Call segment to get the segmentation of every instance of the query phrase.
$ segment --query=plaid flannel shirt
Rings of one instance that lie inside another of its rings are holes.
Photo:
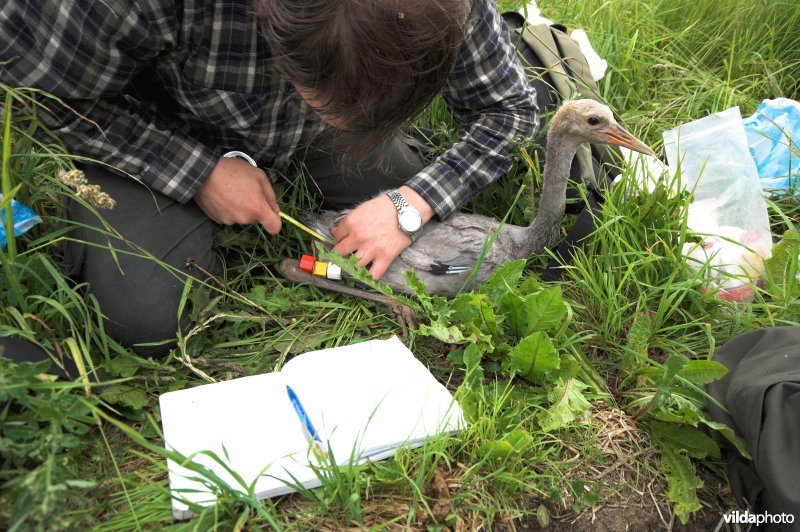
[[[188,202],[203,183],[224,151],[236,149],[250,153],[266,168],[280,167],[326,128],[295,93],[291,84],[281,79],[270,69],[270,55],[246,0],[125,0],[65,2],[58,0],[7,0],[0,9],[0,82],[11,86],[40,88],[62,99],[66,106],[42,99],[48,110],[40,117],[74,153],[103,161],[182,203]],[[475,0],[475,8],[460,55],[441,93],[460,121],[459,136],[452,146],[407,183],[430,204],[443,219],[510,168],[510,151],[516,140],[533,135],[539,125],[534,92],[528,83],[493,0]],[[147,93],[168,94],[168,119],[162,101],[159,107]]]

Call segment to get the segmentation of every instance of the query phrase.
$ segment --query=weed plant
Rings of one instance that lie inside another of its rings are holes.
[[[398,333],[396,320],[374,304],[286,283],[274,274],[278,260],[313,249],[304,236],[287,226],[279,237],[269,238],[257,227],[226,227],[217,232],[214,243],[226,266],[223,275],[204,283],[187,279],[184,302],[196,326],[178,339],[178,346],[165,360],[144,360],[107,337],[92,289],[65,279],[57,266],[72,236],[62,212],[66,201],[82,201],[56,177],[75,163],[35,118],[38,111],[60,103],[36,91],[1,86],[3,206],[13,198],[34,208],[45,221],[0,253],[0,335],[24,338],[43,346],[59,365],[62,357],[75,359],[79,369],[69,382],[43,375],[45,365],[0,363],[0,526],[13,530],[94,528],[98,530],[244,528],[307,529],[357,527],[457,528],[496,527],[518,516],[531,515],[544,525],[552,514],[592,507],[623,488],[590,473],[608,457],[598,450],[601,433],[597,412],[612,412],[646,434],[632,443],[634,483],[661,475],[667,479],[666,497],[680,520],[690,520],[701,505],[704,470],[724,476],[719,460],[722,447],[741,444],[731,431],[705,418],[703,385],[721,374],[709,357],[723,341],[753,328],[800,323],[798,271],[800,203],[794,193],[774,197],[769,206],[776,245],[764,285],[751,304],[725,303],[702,291],[702,274],[689,272],[680,254],[682,244],[695,238],[685,227],[689,193],[673,193],[674,183],[662,180],[650,194],[637,189],[629,169],[619,178],[596,221],[596,228],[558,283],[542,284],[537,275],[546,255],[510,264],[475,292],[448,301],[430,296],[416,279],[408,279],[417,296],[409,300],[424,324],[408,338],[412,350],[457,395],[472,423],[466,431],[372,465],[322,469],[323,487],[261,502],[199,469],[195,472],[217,491],[220,501],[188,523],[173,523],[165,460],[183,458],[163,449],[156,396],[163,392],[277,369],[294,354]],[[766,97],[800,98],[800,11],[787,1],[586,0],[579,2],[540,2],[545,15],[568,26],[585,28],[610,67],[600,90],[626,126],[657,149],[664,129],[739,104],[745,117]],[[527,192],[515,203],[521,185],[536,189],[539,169],[520,158],[511,174],[472,201],[468,208],[522,225],[532,216]],[[457,134],[452,114],[439,99],[416,121],[439,147]],[[290,174],[277,185],[283,208],[294,216],[317,205],[301,180]],[[519,2],[500,2],[506,8],[520,8]]]

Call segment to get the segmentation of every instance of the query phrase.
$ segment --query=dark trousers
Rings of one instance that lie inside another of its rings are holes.
[[[708,385],[707,390],[723,407],[709,403],[709,413],[714,421],[724,423],[733,428],[746,442],[752,457],[748,459],[732,449],[728,455],[729,481],[734,494],[741,505],[740,512],[748,508],[751,513],[790,514],[794,522],[770,522],[753,530],[789,530],[800,531],[800,326],[759,329],[734,338],[719,348],[714,358],[728,368],[729,373],[719,380]]]
[[[110,233],[96,215],[76,202],[69,205],[68,216],[76,224],[65,254],[65,273],[75,280],[88,283],[90,291],[98,300],[105,319],[106,332],[113,338],[144,356],[162,356],[174,346],[178,329],[186,330],[189,324],[184,316],[178,316],[178,307],[188,274],[203,279],[202,269],[186,267],[190,262],[215,275],[222,271],[219,260],[212,249],[212,238],[216,226],[193,201],[183,205],[127,177],[119,176],[103,166],[91,165],[84,168],[88,181],[99,186],[118,202],[114,209],[98,211],[105,221],[119,236]],[[329,142],[322,141],[299,154],[298,160],[305,169],[304,173],[310,180],[309,189],[321,195],[323,206],[330,208],[348,207],[370,198],[384,190],[400,186],[424,168],[423,145],[408,134],[398,133],[389,145],[386,158],[380,161],[377,154],[367,157],[357,169],[343,170],[339,158],[331,153]]]

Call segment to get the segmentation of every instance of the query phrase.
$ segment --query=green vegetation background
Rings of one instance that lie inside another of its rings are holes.
[[[557,508],[578,512],[617,495],[621,488],[591,472],[609,463],[600,445],[600,412],[613,412],[638,428],[628,443],[637,460],[620,464],[633,473],[633,484],[654,477],[666,479],[665,496],[682,522],[691,519],[701,507],[725,506],[722,495],[703,486],[705,479],[725,476],[719,460],[722,447],[741,444],[730,431],[704,418],[702,385],[721,373],[708,359],[721,342],[753,328],[800,323],[797,272],[799,207],[794,194],[774,196],[769,207],[777,249],[753,304],[728,304],[701,292],[702,279],[685,268],[679,248],[694,237],[685,230],[687,194],[671,195],[669,181],[648,195],[635,189],[627,172],[612,193],[593,234],[563,282],[542,287],[535,275],[545,257],[510,265],[476,293],[448,302],[419,293],[411,302],[425,326],[410,335],[411,346],[432,371],[458,393],[474,424],[466,433],[367,467],[321,469],[323,488],[263,503],[219,485],[220,503],[187,524],[172,524],[156,397],[165,391],[272,370],[297,353],[398,333],[395,318],[373,304],[288,284],[275,276],[276,261],[311,249],[307,238],[288,227],[274,239],[255,228],[227,227],[216,236],[228,268],[219,283],[187,286],[186,302],[198,326],[179,339],[179,346],[166,360],[141,360],[104,335],[100,310],[88,289],[63,280],[53,264],[70,235],[60,219],[62,200],[71,193],[55,176],[73,160],[55,143],[37,141],[36,103],[54,105],[52,100],[23,88],[2,87],[2,202],[15,198],[42,213],[45,222],[0,254],[0,334],[28,338],[103,375],[105,391],[85,397],[82,382],[66,383],[41,378],[41,367],[0,363],[0,525],[14,530],[92,528],[101,529],[266,527],[302,529],[385,526],[472,528],[529,513],[545,524]],[[661,131],[737,104],[747,117],[763,99],[783,96],[800,100],[800,13],[791,1],[584,0],[540,3],[546,16],[571,28],[583,27],[610,66],[600,91],[625,126],[660,152]],[[513,174],[471,203],[471,210],[526,224],[532,213],[526,193],[515,203],[521,185],[534,188],[539,173],[521,158]],[[300,181],[286,181],[280,196],[289,214],[316,206]],[[446,139],[454,127],[447,111],[437,102],[418,120]],[[523,358],[524,352],[546,353],[538,361]]]

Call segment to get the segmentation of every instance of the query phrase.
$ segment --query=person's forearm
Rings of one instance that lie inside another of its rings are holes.
[[[427,223],[434,215],[435,213],[434,209],[430,206],[424,198],[411,188],[409,186],[403,185],[398,189],[408,203],[419,211],[422,218],[423,223]]]
[[[443,97],[455,112],[461,123],[457,141],[430,165],[406,184],[415,191],[431,206],[439,218],[445,218],[489,184],[509,170],[512,164],[511,153],[520,141],[535,134],[539,123],[534,91],[529,84],[501,18],[492,0],[476,0],[475,15],[456,64],[442,92]]]

